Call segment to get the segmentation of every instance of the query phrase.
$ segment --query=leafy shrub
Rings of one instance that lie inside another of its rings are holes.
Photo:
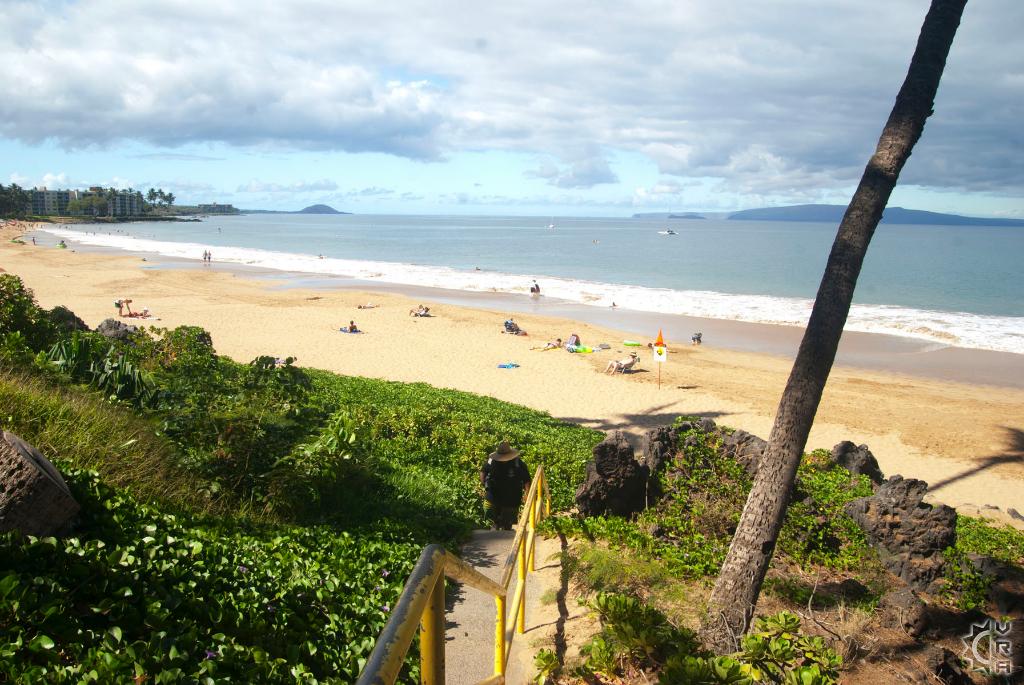
[[[757,619],[754,630],[743,638],[740,652],[725,656],[713,656],[699,645],[693,632],[672,626],[660,611],[632,597],[611,593],[599,593],[590,606],[600,614],[602,629],[580,650],[586,658],[580,674],[584,676],[595,673],[616,676],[633,671],[659,670],[660,685],[726,684],[747,685],[757,682],[791,683],[795,685],[834,685],[843,660],[820,637],[801,635],[799,618],[788,612]]]
[[[33,291],[25,286],[19,277],[12,274],[0,274],[0,334],[19,332],[23,335],[27,345],[34,351],[38,351],[49,345],[54,339],[56,331],[45,310],[40,309],[35,302]]]
[[[718,574],[752,483],[740,463],[719,453],[719,437],[692,429],[681,435],[679,448],[660,477],[660,486],[665,496],[657,505],[644,511],[633,521],[617,517],[591,517],[581,520],[562,516],[551,519],[543,530],[606,540],[614,546],[628,548],[642,557],[662,560],[675,575],[688,578],[710,577]],[[790,505],[779,541],[780,550],[802,566],[817,564],[836,569],[858,568],[872,555],[863,532],[841,509],[847,501],[871,494],[870,480],[863,476],[854,477],[845,469],[826,462],[827,450],[806,455],[799,468],[795,489],[794,502]]]
[[[81,534],[64,539],[19,539],[13,532],[0,536],[0,681],[21,683],[52,682],[187,682],[352,683],[384,624],[419,551],[419,545],[388,543],[373,537],[359,538],[321,528],[272,527],[260,528],[168,514],[103,485],[96,473],[64,470],[74,495],[82,505]]]
[[[140,408],[152,407],[156,398],[156,387],[151,376],[143,372],[115,346],[99,335],[75,331],[69,337],[57,341],[45,355],[59,372],[66,374],[71,380],[92,385],[105,393],[110,399],[126,401]]]
[[[976,568],[969,555],[980,555],[1011,564],[1024,564],[1024,533],[1008,525],[998,526],[988,520],[957,514],[957,536],[955,545],[944,550],[945,564],[945,584],[942,591],[942,598],[961,609],[968,610],[984,607],[988,599],[988,595],[993,579]]]
[[[847,570],[855,568],[862,563],[869,550],[864,532],[843,510],[843,506],[854,499],[872,495],[871,479],[863,475],[852,475],[846,468],[830,463],[828,450],[818,450],[805,456],[798,469],[793,495],[779,539],[779,547],[801,565],[818,564],[829,568]]]

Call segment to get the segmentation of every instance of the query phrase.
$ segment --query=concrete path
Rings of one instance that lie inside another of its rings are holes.
[[[495,615],[494,597],[470,587],[452,584],[446,618],[446,682],[450,685],[472,685],[493,675]],[[505,681],[511,685],[526,684],[532,675],[534,651],[529,643],[541,617],[541,597],[548,588],[546,580],[551,577],[551,566],[559,564],[557,559],[546,559],[545,546],[539,538],[535,554],[535,565],[540,573],[529,575],[527,582],[526,615],[526,633],[515,636]],[[461,557],[488,578],[498,581],[513,540],[514,531],[477,530],[463,547]],[[515,628],[511,610],[507,620],[508,639]],[[514,577],[509,588],[509,604],[516,585]]]

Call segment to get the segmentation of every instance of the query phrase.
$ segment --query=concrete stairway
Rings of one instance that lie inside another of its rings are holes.
[[[493,675],[494,653],[495,605],[493,597],[470,587],[457,585],[449,593],[449,603],[446,614],[446,682],[450,685],[471,685]],[[532,674],[534,651],[530,644],[531,636],[541,624],[550,622],[550,608],[546,612],[539,599],[559,576],[557,559],[549,559],[551,549],[557,550],[557,545],[545,544],[538,537],[534,563],[539,573],[529,575],[527,582],[526,613],[526,632],[514,638],[505,681],[512,685],[527,683]],[[497,582],[513,541],[514,531],[477,530],[463,547],[460,556],[484,575]],[[510,614],[506,622],[509,638],[514,630],[514,617]],[[509,589],[509,604],[516,584],[514,576]]]

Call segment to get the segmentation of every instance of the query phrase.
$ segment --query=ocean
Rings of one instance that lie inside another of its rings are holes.
[[[48,233],[82,244],[200,261],[203,251],[212,251],[214,262],[243,264],[282,272],[283,278],[350,278],[369,285],[382,283],[470,292],[528,294],[535,279],[546,297],[589,306],[751,322],[804,326],[837,228],[832,223],[610,218],[323,215],[258,214],[207,218],[200,222],[165,222],[47,227]],[[1024,354],[1024,229],[1011,227],[881,225],[875,233],[859,282],[846,330],[923,339],[942,345]]]

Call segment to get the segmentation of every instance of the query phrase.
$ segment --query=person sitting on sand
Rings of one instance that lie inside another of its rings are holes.
[[[507,333],[515,335],[520,335],[524,336],[527,335],[526,331],[522,330],[514,320],[511,317],[504,322],[504,333]]]
[[[582,344],[580,337],[576,333],[572,333],[566,341],[565,344],[565,349],[569,351],[573,351],[574,349]]]
[[[379,305],[372,303],[369,303],[365,304],[357,305],[357,309],[373,309],[378,307]]]
[[[702,345],[702,332],[695,332],[691,337],[691,345]]]
[[[429,308],[421,304],[414,309],[409,310],[409,315],[416,317],[429,317]]]
[[[617,372],[623,373],[628,370],[631,370],[639,361],[639,357],[634,351],[629,357],[622,359],[609,361],[605,371],[606,374],[613,374]]]
[[[134,301],[125,297],[114,301],[114,305],[118,308],[120,317],[135,317],[136,313],[132,311],[130,305]]]
[[[361,333],[362,331],[358,329],[354,321],[350,321],[349,326],[340,328],[339,331],[347,333]]]

